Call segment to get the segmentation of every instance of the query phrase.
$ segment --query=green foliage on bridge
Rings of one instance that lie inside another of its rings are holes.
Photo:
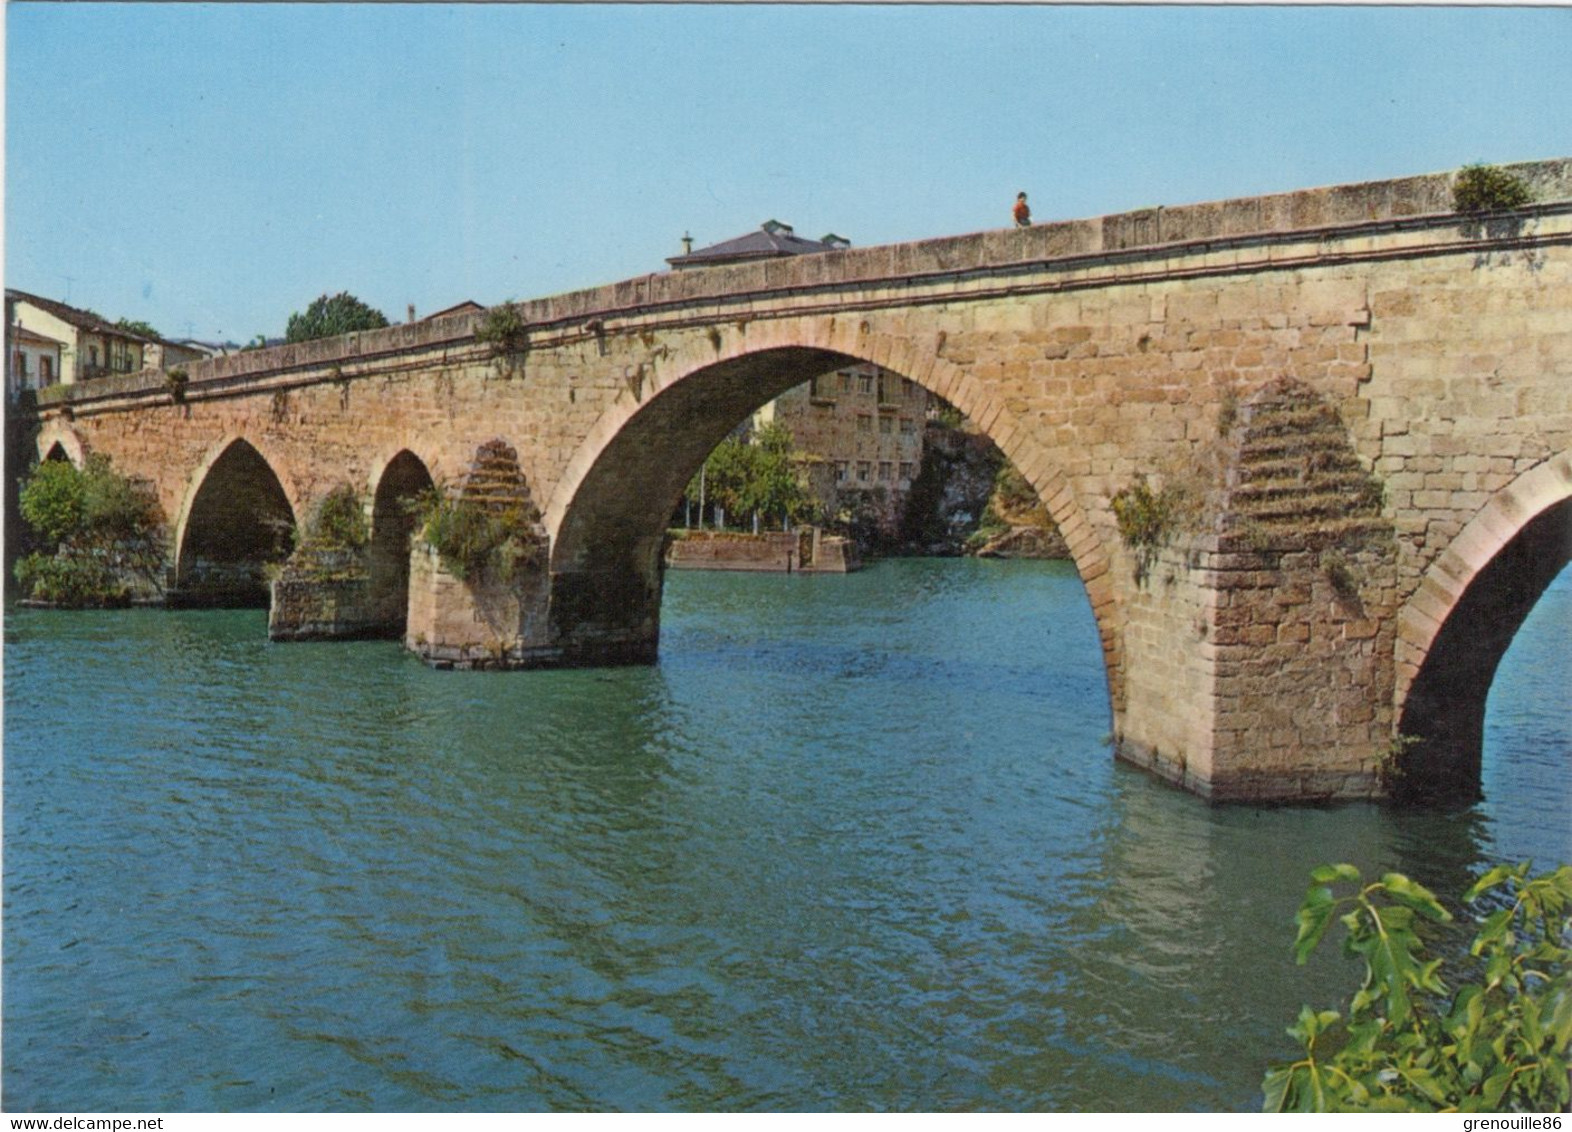
[[[285,342],[296,343],[360,331],[387,327],[389,323],[384,315],[347,292],[342,292],[334,296],[323,295],[314,300],[303,314],[299,312],[292,313],[286,327]]]
[[[435,486],[417,497],[412,506],[420,536],[436,550],[444,568],[460,580],[478,580],[483,573],[502,583],[511,582],[520,568],[538,564],[544,559],[544,544],[538,529],[540,516],[537,508],[520,502],[497,507]]]
[[[1493,165],[1477,164],[1466,166],[1458,173],[1453,185],[1454,209],[1459,212],[1473,213],[1522,207],[1532,201],[1532,192],[1528,184],[1521,177]]]
[[[165,557],[158,534],[163,518],[151,490],[114,472],[107,457],[95,453],[80,470],[67,461],[49,460],[39,465],[20,490],[19,511],[32,532],[35,550],[18,560],[14,572],[26,598],[71,606],[98,606],[124,603],[138,586],[156,588]]]
[[[1572,919],[1572,865],[1532,878],[1529,865],[1495,867],[1484,874],[1461,899],[1472,911],[1474,931],[1465,948],[1460,938],[1443,934],[1455,919],[1428,889],[1395,872],[1367,885],[1352,865],[1318,867],[1298,914],[1297,961],[1303,965],[1336,918],[1344,927],[1343,953],[1362,962],[1363,979],[1344,1012],[1303,1007],[1289,1033],[1303,1045],[1303,1057],[1268,1071],[1263,1083],[1266,1111],[1409,1111],[1564,1112],[1569,1104],[1568,1045],[1572,1035]]]

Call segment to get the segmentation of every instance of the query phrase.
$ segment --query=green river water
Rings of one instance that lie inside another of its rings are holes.
[[[1355,975],[1331,948],[1303,970],[1291,962],[1292,919],[1310,867],[1330,860],[1404,872],[1453,894],[1487,861],[1572,859],[1572,725],[1567,708],[1572,579],[1553,584],[1504,663],[1491,699],[1484,802],[1462,812],[1403,812],[1376,807],[1214,808],[1112,760],[1102,654],[1081,585],[1066,564],[902,559],[842,579],[679,573],[667,576],[661,662],[654,668],[500,674],[433,672],[392,643],[270,645],[261,612],[10,612],[5,625],[3,1089],[6,1110],[1254,1110],[1267,1062],[1293,1050],[1283,1031],[1303,1001],[1332,1005]]]

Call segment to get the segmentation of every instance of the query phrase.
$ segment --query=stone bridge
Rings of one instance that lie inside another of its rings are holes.
[[[1537,596],[1568,560],[1572,532],[1572,158],[1512,167],[1535,187],[1535,204],[1482,218],[1453,213],[1449,174],[1328,188],[642,278],[470,315],[220,358],[172,375],[154,371],[45,391],[39,402],[39,455],[109,454],[117,468],[154,484],[168,523],[172,603],[231,598],[282,552],[279,529],[307,524],[329,494],[349,489],[370,521],[369,586],[354,598],[320,577],[321,625],[389,626],[429,662],[462,667],[653,662],[658,645],[664,528],[706,453],[752,410],[811,376],[854,362],[875,362],[948,400],[997,443],[1036,489],[1066,538],[1100,631],[1117,754],[1212,799],[1307,799],[1476,793],[1484,702],[1496,664]],[[407,500],[434,485],[525,521],[507,567],[456,574],[412,529]]]

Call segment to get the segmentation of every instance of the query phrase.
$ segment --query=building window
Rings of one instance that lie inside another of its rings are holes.
[[[900,422],[900,432],[904,435],[913,435],[915,432],[915,425],[913,420],[908,418],[902,418]]]
[[[874,378],[872,374],[867,373],[863,373],[858,375],[858,387],[860,393],[868,394],[874,392]]]
[[[859,414],[857,421],[857,432],[872,432],[872,417],[867,414]]]
[[[915,384],[910,378],[902,378],[902,396],[909,399],[913,395]]]
[[[848,371],[840,371],[839,375],[840,391],[849,394],[852,390],[852,374]]]
[[[53,383],[53,359],[49,357],[45,356],[39,358],[39,381],[40,387],[46,386]]]
[[[878,476],[881,481],[889,481],[892,477],[892,463],[888,461],[881,461],[879,464],[879,471]]]
[[[888,416],[881,416],[879,423],[879,430],[881,434],[891,434],[893,431],[892,418]]]
[[[907,481],[912,481],[914,473],[914,466],[912,462],[900,462],[900,478]]]
[[[890,380],[887,374],[881,371],[878,375],[878,401],[881,403],[888,403],[892,399],[889,392]]]
[[[847,461],[836,461],[835,469],[836,475],[836,482],[841,483],[847,480],[849,473],[849,466]]]
[[[871,466],[871,462],[867,461],[858,461],[858,479],[861,481],[866,481],[870,478]]]

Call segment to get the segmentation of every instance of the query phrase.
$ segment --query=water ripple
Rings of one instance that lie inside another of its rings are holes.
[[[662,661],[655,668],[515,674],[433,673],[389,643],[269,646],[257,613],[12,614],[6,622],[4,1087],[9,1108],[207,1110],[966,1110],[1251,1108],[1264,1065],[1301,1001],[1331,1001],[1347,983],[1335,960],[1300,970],[1285,959],[1301,877],[1329,856],[1445,879],[1495,855],[1568,853],[1567,722],[1545,689],[1563,680],[1572,595],[1558,582],[1527,663],[1498,682],[1484,805],[1461,814],[1402,815],[1368,807],[1265,811],[1209,808],[1111,760],[1101,648],[1078,580],[1063,566],[1028,563],[888,563],[842,580],[674,574],[668,581]]]

